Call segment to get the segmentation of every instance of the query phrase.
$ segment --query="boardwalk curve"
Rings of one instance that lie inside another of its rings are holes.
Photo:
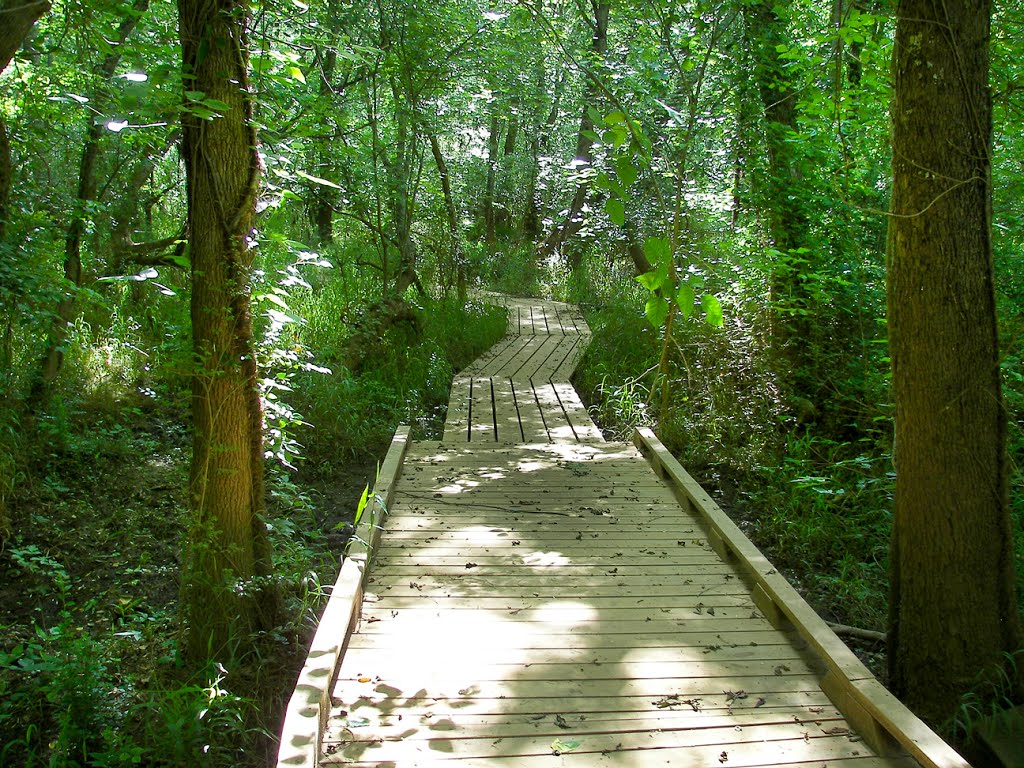
[[[605,442],[568,381],[590,337],[580,313],[562,303],[502,298],[510,312],[507,337],[456,378],[442,442],[409,443],[407,430],[400,430],[383,465],[377,491],[348,555],[287,713],[278,766],[548,768],[565,765],[633,768],[643,766],[835,766],[842,768],[968,765],[881,686],[646,429],[638,431],[633,444]]]

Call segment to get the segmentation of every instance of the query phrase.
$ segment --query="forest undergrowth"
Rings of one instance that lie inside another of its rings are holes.
[[[452,375],[498,339],[504,330],[504,314],[494,308],[445,300],[381,302],[364,285],[332,276],[305,290],[289,291],[289,323],[269,311],[262,318],[268,453],[268,524],[285,611],[280,625],[252,640],[256,655],[243,660],[221,659],[191,674],[180,658],[178,605],[182,539],[188,527],[187,485],[191,450],[188,379],[182,374],[188,350],[187,327],[179,327],[162,341],[146,338],[143,325],[111,321],[131,292],[98,302],[78,325],[60,389],[8,457],[17,469],[3,495],[15,529],[0,559],[0,766],[266,766],[275,757],[282,714],[328,591],[363,487],[374,482],[375,468],[398,423],[409,423],[420,438],[439,434]]]

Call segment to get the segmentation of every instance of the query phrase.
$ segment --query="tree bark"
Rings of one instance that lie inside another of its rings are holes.
[[[991,235],[991,102],[988,87],[991,3],[987,0],[900,0],[894,54],[892,215],[889,228],[888,319],[896,423],[896,492],[891,549],[891,586],[889,634],[889,677],[893,692],[926,721],[938,727],[954,715],[962,694],[1003,669],[1012,676],[1003,653],[1019,650],[1022,641],[1015,591],[1012,536],[1007,497],[1006,416],[1001,391]]]
[[[0,67],[0,74],[4,71],[38,19],[50,9],[50,0],[0,0]]]
[[[266,579],[271,573],[270,547],[264,520],[262,413],[253,345],[249,279],[254,254],[251,243],[259,178],[257,139],[248,84],[247,25],[250,5],[242,0],[178,0],[185,92],[198,91],[229,106],[216,120],[204,120],[188,111],[188,96],[182,121],[183,151],[186,171],[192,280],[191,312],[195,361],[192,392],[193,446],[190,494],[193,517],[182,583],[187,655],[196,660],[240,652],[250,632],[274,626],[278,598]]]
[[[333,218],[337,195],[335,189],[322,185],[313,185],[311,190],[313,197],[313,219],[319,245],[324,246],[333,242]],[[333,45],[327,49],[322,61],[319,94],[321,102],[330,103],[334,91],[333,82],[338,57],[336,47],[339,41],[335,40]],[[321,140],[316,143],[313,153],[320,163],[314,175],[327,177],[324,170],[330,162],[331,152],[327,142]],[[328,3],[327,14],[329,22],[334,22],[337,17],[337,0]]]
[[[467,295],[467,284],[465,260],[462,248],[462,239],[458,219],[458,215],[451,189],[449,170],[435,134],[431,131],[428,135],[432,153],[441,183],[452,247],[452,259],[456,274],[457,294],[460,301],[465,302]]]
[[[496,105],[492,105],[492,113],[489,123],[487,169],[485,194],[483,203],[484,207],[485,239],[486,243],[492,247],[496,244],[495,198],[499,143],[500,122],[498,117]]]

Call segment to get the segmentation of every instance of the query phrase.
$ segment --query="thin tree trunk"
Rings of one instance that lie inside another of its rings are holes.
[[[492,113],[489,124],[488,149],[486,184],[484,202],[485,241],[488,245],[493,247],[497,242],[495,215],[495,197],[499,144],[499,138],[500,124],[495,105],[492,105]]]
[[[1013,541],[1007,500],[1006,415],[1001,390],[991,235],[991,104],[988,86],[991,6],[989,0],[900,0],[894,54],[895,98],[893,108],[893,195],[889,234],[888,321],[895,404],[896,448],[896,492],[891,549],[889,677],[892,690],[929,724],[940,726],[956,713],[961,696],[981,680],[1012,672],[1004,655],[1022,648],[1015,591]]]
[[[333,217],[337,194],[333,188],[318,184],[313,186],[313,221],[316,231],[318,243],[322,246],[333,242]],[[319,93],[321,102],[329,102],[334,92],[333,85],[334,75],[337,63],[337,49],[332,46],[327,51],[322,63]],[[321,165],[314,174],[326,178],[325,169],[330,162],[331,149],[320,139],[313,153]],[[328,17],[332,22],[337,16],[337,0],[332,0],[328,6]]]
[[[526,212],[524,216],[523,231],[528,238],[534,241],[541,235],[541,203],[537,189],[539,174],[541,152],[548,150],[551,133],[560,116],[561,97],[566,78],[563,74],[555,83],[551,104],[547,116],[543,121],[539,121],[530,137],[530,151],[531,165],[528,183]],[[537,84],[538,92],[544,92],[545,69],[542,61],[538,63]]]
[[[582,210],[589,194],[589,182],[583,181],[578,185],[573,199],[566,214],[561,223],[555,226],[538,250],[538,256],[544,259],[561,250],[562,245],[583,226]],[[575,162],[588,165],[593,161],[593,140],[590,136],[593,132],[594,126],[589,111],[596,96],[595,88],[591,83],[588,88],[588,97],[583,106],[577,138]],[[607,1],[591,0],[591,5],[594,13],[592,51],[595,59],[603,59],[607,49],[607,40],[610,6]],[[574,268],[580,264],[577,258],[569,265]]]
[[[432,132],[428,134],[432,152],[441,182],[446,211],[450,237],[452,242],[452,258],[456,273],[457,293],[460,301],[465,302],[467,295],[467,286],[465,260],[462,248],[462,239],[458,221],[458,215],[451,189],[449,170],[436,137]]]
[[[519,131],[519,121],[514,115],[509,118],[507,131],[502,151],[502,156],[506,158],[514,154]]]
[[[424,291],[416,273],[417,247],[412,231],[415,200],[413,193],[414,164],[418,154],[416,125],[406,104],[405,95],[401,92],[397,79],[393,78],[391,84],[395,107],[396,131],[395,160],[390,160],[385,152],[382,156],[390,178],[393,221],[399,255],[399,260],[395,275],[395,293],[400,297],[413,284],[422,295]]]
[[[104,130],[103,113],[109,99],[102,90],[93,100],[94,115],[87,130],[79,167],[78,185],[75,204],[65,238],[63,275],[65,282],[65,288],[51,325],[38,377],[33,384],[30,401],[33,407],[38,407],[44,402],[62,366],[69,327],[77,314],[77,290],[82,284],[83,268],[81,258],[82,243],[88,224],[87,208],[95,199],[97,190],[95,169],[100,150],[100,140]],[[112,77],[120,61],[124,43],[134,30],[148,8],[149,0],[136,0],[119,26],[113,51],[106,56],[97,73],[102,89]]]
[[[768,156],[768,173],[765,181],[764,198],[769,220],[769,234],[777,256],[769,279],[772,317],[771,336],[776,358],[782,365],[781,375],[792,398],[810,398],[815,376],[813,353],[814,328],[812,300],[803,276],[814,267],[804,263],[810,256],[809,241],[810,220],[801,190],[804,183],[798,144],[797,95],[792,85],[780,52],[787,42],[785,25],[771,0],[758,0],[745,6],[743,11],[754,63],[754,79],[759,90],[764,112],[765,137]]]
[[[249,282],[254,250],[250,247],[259,179],[257,140],[248,85],[247,26],[250,5],[242,0],[178,0],[185,92],[198,91],[229,106],[216,120],[200,119],[186,109],[182,122],[187,188],[192,281],[191,310],[195,364],[192,393],[193,449],[190,496],[193,515],[182,584],[187,654],[196,660],[240,652],[251,631],[273,627],[278,607],[276,594],[265,578],[271,574],[270,546],[263,518],[264,506],[262,415],[252,337]]]

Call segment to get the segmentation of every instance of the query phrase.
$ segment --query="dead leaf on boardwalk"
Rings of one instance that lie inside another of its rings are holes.
[[[724,694],[728,703],[732,703],[738,700],[746,699],[748,695],[744,690],[734,691],[725,691]]]
[[[652,702],[652,704],[660,709],[670,708],[671,707],[676,706],[683,702],[680,701],[679,694],[670,694],[656,701]]]
[[[478,564],[474,562],[468,562],[464,565],[466,569],[470,569],[478,567]]]
[[[555,724],[560,728],[567,729],[571,728],[565,719],[561,714],[556,714],[554,720]]]
[[[720,763],[725,764],[728,760],[728,755],[726,751],[722,751],[718,759]]]
[[[790,672],[791,670],[789,666],[784,664],[780,664],[774,668],[774,674],[777,676],[781,675],[785,672]]]
[[[759,697],[755,705],[755,708],[760,707],[766,704],[767,703],[765,698],[763,697]]]

